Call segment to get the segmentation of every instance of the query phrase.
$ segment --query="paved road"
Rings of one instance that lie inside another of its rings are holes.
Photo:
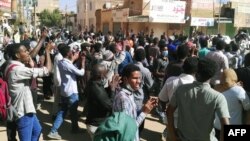
[[[145,123],[145,128],[142,134],[141,140],[144,141],[162,141],[162,136],[161,134],[164,128],[164,124],[159,123],[158,119],[153,117],[149,114],[148,116]],[[62,137],[62,141],[90,141],[90,139],[87,133],[85,123],[84,125],[85,117],[81,117],[79,121],[79,126],[84,129],[82,133],[75,134],[71,134],[70,132],[71,126],[69,118],[65,121],[59,130],[59,133]],[[49,114],[52,110],[52,100],[46,100],[41,102],[41,105],[37,112],[39,120],[41,121],[42,127],[43,129],[42,134],[40,140],[41,141],[45,140],[45,141],[49,140],[46,136],[48,133],[52,125],[51,123],[52,123],[51,115]],[[0,141],[7,141],[6,134],[6,130],[4,126],[0,124]],[[78,110],[79,110],[79,114],[83,109],[81,105]]]

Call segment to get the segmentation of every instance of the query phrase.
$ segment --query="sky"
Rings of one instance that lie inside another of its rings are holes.
[[[77,6],[76,1],[78,0],[60,0],[60,10],[65,11],[66,6],[67,4],[67,10],[68,12],[72,11],[76,12],[77,7],[76,4]]]

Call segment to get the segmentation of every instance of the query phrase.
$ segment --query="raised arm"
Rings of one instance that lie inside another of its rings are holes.
[[[41,38],[40,37],[39,41],[37,45],[30,53],[31,58],[33,58],[37,55],[41,48],[46,38],[48,33],[47,32],[45,29],[42,33]]]

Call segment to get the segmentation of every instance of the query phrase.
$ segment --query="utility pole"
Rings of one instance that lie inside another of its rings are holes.
[[[87,19],[88,15],[88,12],[87,14],[88,10],[87,7],[88,9],[88,0],[85,0],[85,21],[84,25],[85,23],[84,27],[85,25],[85,30],[89,30],[87,28],[87,21],[88,17]]]
[[[23,0],[19,0],[18,3],[18,14],[19,22],[23,22]]]
[[[36,3],[34,6],[34,27],[36,30]]]
[[[218,24],[218,35],[220,32],[220,25],[221,11],[221,2],[222,4],[221,0],[219,0],[219,11]]]
[[[68,28],[67,21],[68,23],[67,18],[67,12],[68,4],[66,4],[65,9],[65,26],[68,31]]]

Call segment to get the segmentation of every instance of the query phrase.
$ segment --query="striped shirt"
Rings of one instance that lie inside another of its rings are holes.
[[[122,88],[115,97],[113,105],[113,111],[116,112],[124,112],[128,115],[135,119],[136,121],[137,126],[139,127],[143,121],[145,119],[146,115],[145,113],[141,112],[138,114],[136,106],[134,99],[134,93],[126,89]],[[137,129],[137,131],[135,141],[139,141],[139,134]]]

